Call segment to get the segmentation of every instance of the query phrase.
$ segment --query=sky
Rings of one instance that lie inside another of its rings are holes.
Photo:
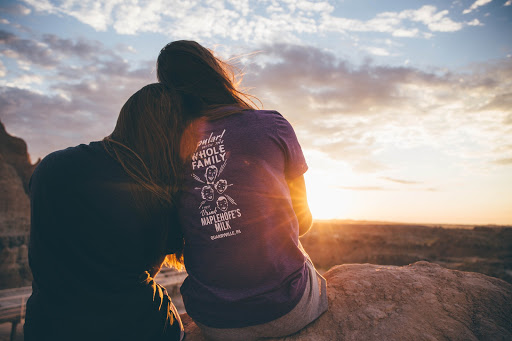
[[[310,167],[305,176],[311,210],[315,219],[354,219],[439,224],[512,224],[512,0],[348,0],[326,1],[292,0],[104,0],[25,0],[0,2],[0,118],[9,133],[25,139],[33,162],[53,151],[101,139],[113,130],[120,109],[129,96],[146,84],[156,82],[155,62],[161,48],[170,41],[184,39],[195,40],[236,64],[244,74],[242,86],[261,100],[262,108],[278,110],[292,123]]]

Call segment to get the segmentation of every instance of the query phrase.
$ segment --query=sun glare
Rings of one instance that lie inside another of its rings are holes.
[[[349,198],[346,192],[338,188],[333,187],[321,178],[315,177],[305,177],[306,181],[308,200],[309,206],[314,219],[326,220],[331,219],[339,219],[348,218],[350,211],[350,203]]]

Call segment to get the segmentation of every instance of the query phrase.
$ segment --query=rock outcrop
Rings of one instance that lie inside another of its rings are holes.
[[[36,164],[32,165],[27,150],[26,142],[20,138],[12,136],[6,132],[5,128],[2,122],[0,122],[0,155],[3,155],[4,160],[14,168],[22,182],[26,193],[28,193],[28,184],[33,171],[40,160],[37,161]]]
[[[11,136],[6,132],[2,123],[0,121],[0,289],[21,286],[30,285],[32,278],[28,263],[28,257],[27,248],[29,239],[30,221],[30,203],[27,193],[29,180],[35,166],[30,163],[26,144],[22,139]]]
[[[512,285],[502,280],[477,273],[450,270],[429,262],[418,262],[408,266],[383,266],[367,264],[353,264],[336,266],[325,273],[328,284],[329,310],[317,320],[298,333],[278,340],[294,341],[302,340],[328,341],[337,340],[486,340],[512,340]],[[184,322],[188,341],[205,340],[199,329],[187,315],[183,313],[182,318]]]
[[[17,232],[28,233],[28,228],[30,213],[30,205],[28,196],[24,189],[23,183],[15,169],[5,159],[1,153],[0,156],[0,232],[4,234],[12,232]]]

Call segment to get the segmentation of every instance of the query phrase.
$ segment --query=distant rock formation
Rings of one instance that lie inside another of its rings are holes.
[[[368,340],[512,340],[512,285],[502,280],[477,273],[450,270],[428,262],[418,262],[408,266],[384,266],[365,264],[353,264],[336,266],[325,273],[328,284],[329,310],[317,320],[298,333],[291,336],[275,340],[297,341]],[[183,313],[182,318],[185,324],[186,338],[190,341],[205,340],[198,328],[187,315]]]
[[[39,160],[32,166],[27,150],[27,146],[24,140],[20,138],[9,135],[6,130],[2,122],[0,122],[0,153],[3,157],[5,162],[11,165],[15,169],[23,184],[25,192],[28,193],[28,184],[33,171],[39,162]]]
[[[0,153],[0,223],[2,223],[1,231],[4,233],[10,231],[20,230],[20,228],[26,232],[26,229],[30,213],[30,205],[28,196],[26,192],[22,181],[14,167],[6,161],[4,156]]]
[[[30,204],[28,194],[28,183],[31,175],[36,165],[31,165],[26,144],[22,139],[9,135],[0,121],[0,289],[20,286],[29,285],[32,278],[28,264],[28,257],[27,250],[30,226]]]

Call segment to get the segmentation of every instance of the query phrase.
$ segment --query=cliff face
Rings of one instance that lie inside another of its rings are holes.
[[[29,285],[32,278],[28,264],[28,257],[27,250],[30,226],[30,202],[27,194],[29,180],[35,166],[30,163],[26,144],[22,139],[11,136],[6,132],[0,121],[0,289],[25,285]]]
[[[512,285],[502,280],[475,273],[451,270],[426,262],[418,262],[408,266],[384,266],[365,264],[353,264],[336,266],[324,274],[328,283],[329,310],[317,320],[298,333],[278,340],[296,341],[369,340],[512,340]],[[183,314],[187,340],[205,340],[199,329],[187,315]]]
[[[13,233],[28,232],[27,226],[28,227],[30,211],[29,199],[27,194],[24,189],[23,183],[15,169],[8,163],[6,161],[2,154],[0,154],[0,221],[1,225],[0,230],[2,234],[9,233]]]
[[[20,138],[9,135],[6,131],[4,125],[0,121],[0,155],[2,155],[5,161],[12,166],[20,178],[26,193],[28,193],[28,184],[33,171],[40,160],[37,161],[36,164],[32,165],[27,150],[27,146],[24,140]]]

